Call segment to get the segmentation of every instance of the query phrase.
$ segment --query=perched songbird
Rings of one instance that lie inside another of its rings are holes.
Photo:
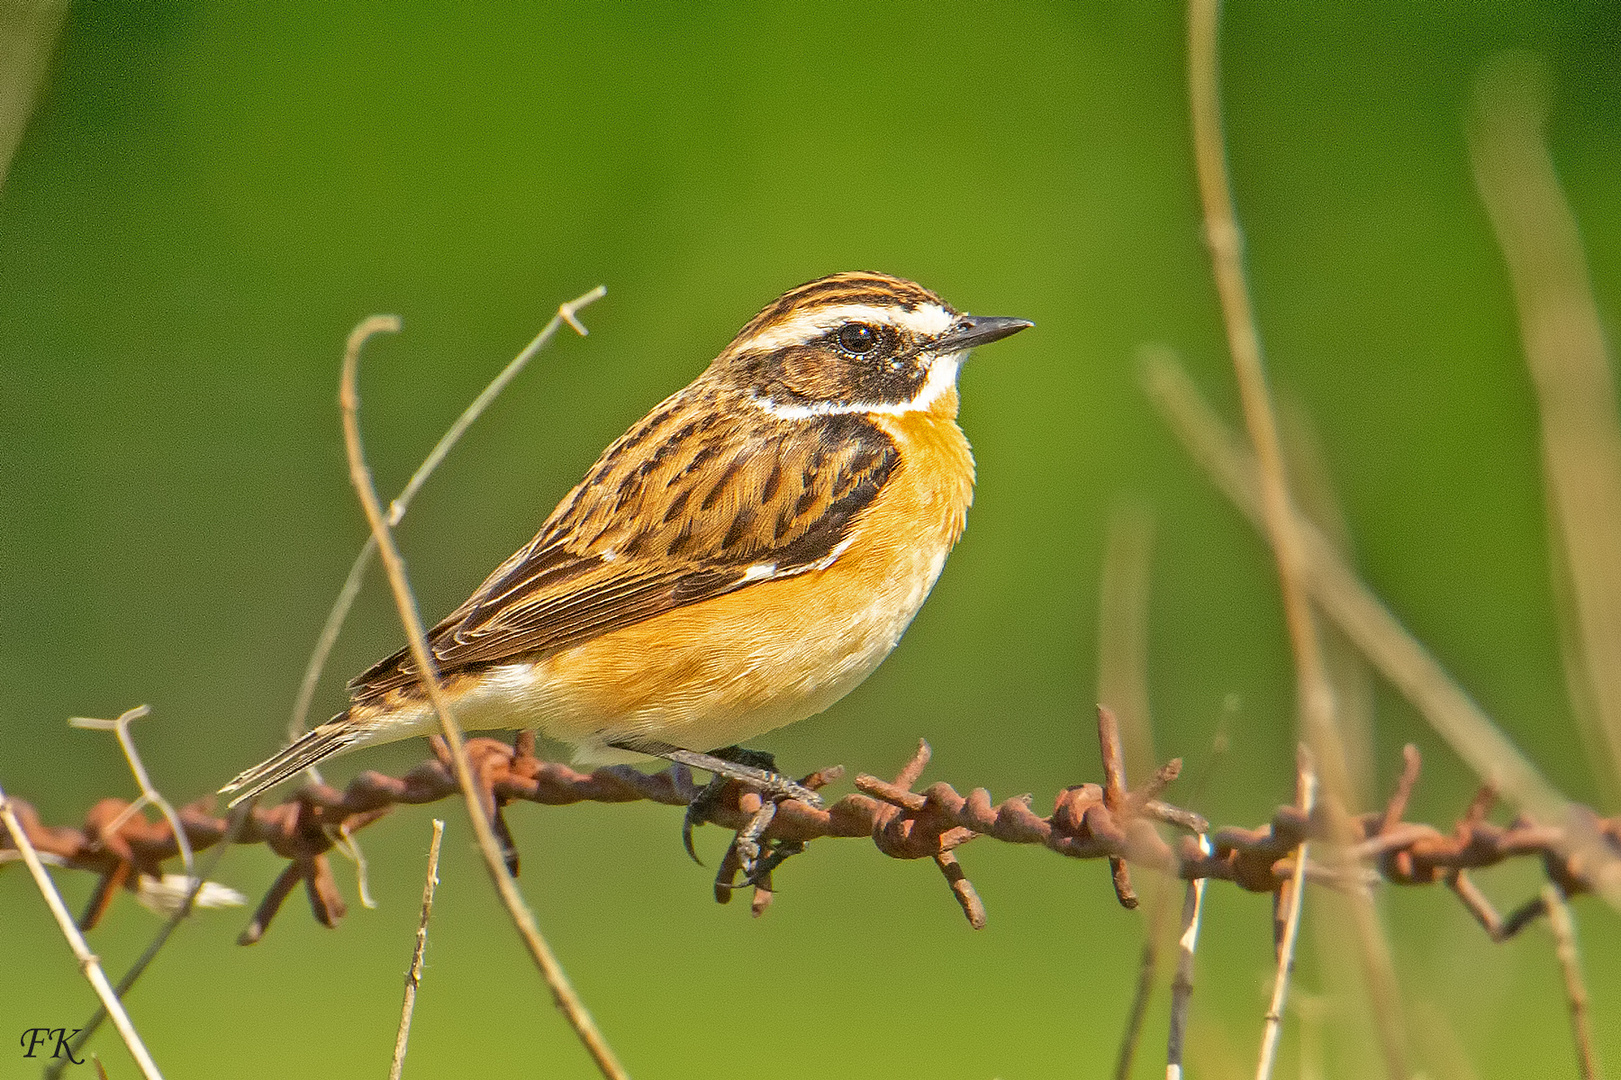
[[[960,315],[933,293],[909,281],[874,273],[842,273],[795,288],[756,315],[703,373],[616,440],[527,543],[429,633],[429,643],[455,717],[468,729],[530,728],[573,747],[584,764],[725,747],[822,711],[863,681],[894,647],[925,599],[962,531],[975,480],[969,445],[957,424],[957,372],[969,349],[1028,328],[1026,320]],[[352,680],[350,707],[220,789],[237,804],[333,754],[439,730],[409,654],[402,649]]]

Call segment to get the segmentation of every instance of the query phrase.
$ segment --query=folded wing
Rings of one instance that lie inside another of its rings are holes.
[[[428,633],[431,649],[442,674],[554,653],[685,605],[829,565],[860,514],[870,505],[900,463],[894,445],[880,429],[856,415],[834,415],[785,420],[770,416],[746,401],[715,401],[696,385],[668,400],[606,451],[585,478],[560,504],[532,541],[498,568],[471,597]],[[416,681],[415,670],[405,649],[364,671],[349,686],[356,702],[369,702]]]

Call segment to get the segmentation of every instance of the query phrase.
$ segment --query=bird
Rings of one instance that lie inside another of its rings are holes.
[[[573,748],[576,764],[600,765],[668,758],[709,766],[710,755],[822,711],[858,686],[894,648],[930,592],[965,525],[976,475],[969,443],[958,425],[957,374],[970,349],[1030,328],[1029,320],[960,314],[933,292],[909,280],[873,272],[844,272],[794,287],[759,312],[696,379],[660,403],[607,448],[536,533],[426,635],[441,687],[464,729],[530,729]],[[219,789],[233,807],[333,755],[440,729],[409,651],[402,648],[350,680],[348,707]],[[741,764],[726,774],[759,781],[762,775]]]

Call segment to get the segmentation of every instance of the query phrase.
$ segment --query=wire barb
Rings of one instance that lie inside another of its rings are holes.
[[[1072,859],[1101,859],[1117,854],[1136,866],[1172,874],[1182,880],[1226,880],[1249,892],[1274,893],[1293,873],[1300,842],[1327,838],[1323,818],[1284,804],[1260,827],[1212,826],[1194,813],[1150,800],[1124,830],[1104,804],[1102,785],[1082,783],[1058,791],[1049,816],[1036,815],[1029,796],[1016,796],[996,805],[984,788],[963,795],[944,782],[918,792],[870,775],[855,778],[857,790],[819,810],[793,799],[782,801],[759,841],[763,848],[833,837],[867,838],[889,858],[934,860],[976,837],[1042,846]],[[1592,891],[1591,863],[1573,856],[1563,828],[1520,818],[1504,826],[1487,820],[1477,796],[1451,829],[1405,821],[1386,831],[1384,808],[1352,820],[1367,845],[1368,873],[1397,886],[1449,885],[1496,941],[1512,935],[1491,928],[1533,921],[1546,913],[1539,896],[1528,902],[1529,914],[1489,923],[1470,902],[1467,874],[1511,859],[1534,858],[1568,897]],[[266,846],[288,861],[289,880],[272,888],[284,900],[301,884],[322,896],[331,868],[323,869],[340,825],[352,834],[385,817],[394,806],[426,804],[461,795],[450,764],[432,755],[401,777],[363,771],[341,790],[324,783],[305,785],[276,806],[248,808],[232,843]],[[700,790],[688,769],[677,765],[651,775],[629,766],[606,766],[588,774],[534,756],[534,739],[520,736],[515,746],[485,736],[468,740],[466,749],[481,799],[549,805],[646,801],[683,809]],[[131,815],[111,838],[97,827],[128,806],[119,799],[97,802],[81,827],[47,826],[27,802],[13,800],[21,826],[41,853],[62,866],[110,877],[121,873],[126,891],[139,866],[155,869],[179,849],[169,822]],[[233,834],[231,820],[215,816],[213,795],[178,809],[187,838],[196,852],[211,849]],[[715,803],[711,821],[734,832],[746,828],[758,808],[737,785]],[[1363,887],[1366,876],[1308,863],[1307,877],[1332,888]],[[1586,809],[1587,827],[1621,855],[1621,815],[1604,819]],[[280,904],[261,904],[252,941],[263,935]],[[1167,841],[1156,832],[1152,821],[1170,821],[1188,832]],[[322,899],[314,914],[329,925],[342,917],[337,906]],[[836,781],[840,770],[827,768],[804,779],[807,788]],[[17,856],[0,840],[0,862]],[[764,858],[759,877],[780,863]],[[913,773],[918,754],[897,779]],[[1200,849],[1199,834],[1209,836],[1208,850]]]

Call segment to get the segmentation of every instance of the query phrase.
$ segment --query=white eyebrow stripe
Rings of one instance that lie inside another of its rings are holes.
[[[806,404],[777,402],[769,398],[751,394],[748,400],[768,415],[784,420],[800,420],[820,416],[874,413],[896,415],[929,410],[939,398],[954,387],[964,353],[955,353],[936,358],[930,368],[927,379],[912,400],[902,402],[865,403],[861,402],[817,401]]]
[[[957,316],[938,304],[925,303],[908,310],[899,306],[880,306],[865,304],[832,305],[808,311],[766,328],[738,344],[738,352],[768,351],[807,342],[846,322],[860,322],[898,327],[927,338],[937,337],[949,330]]]

